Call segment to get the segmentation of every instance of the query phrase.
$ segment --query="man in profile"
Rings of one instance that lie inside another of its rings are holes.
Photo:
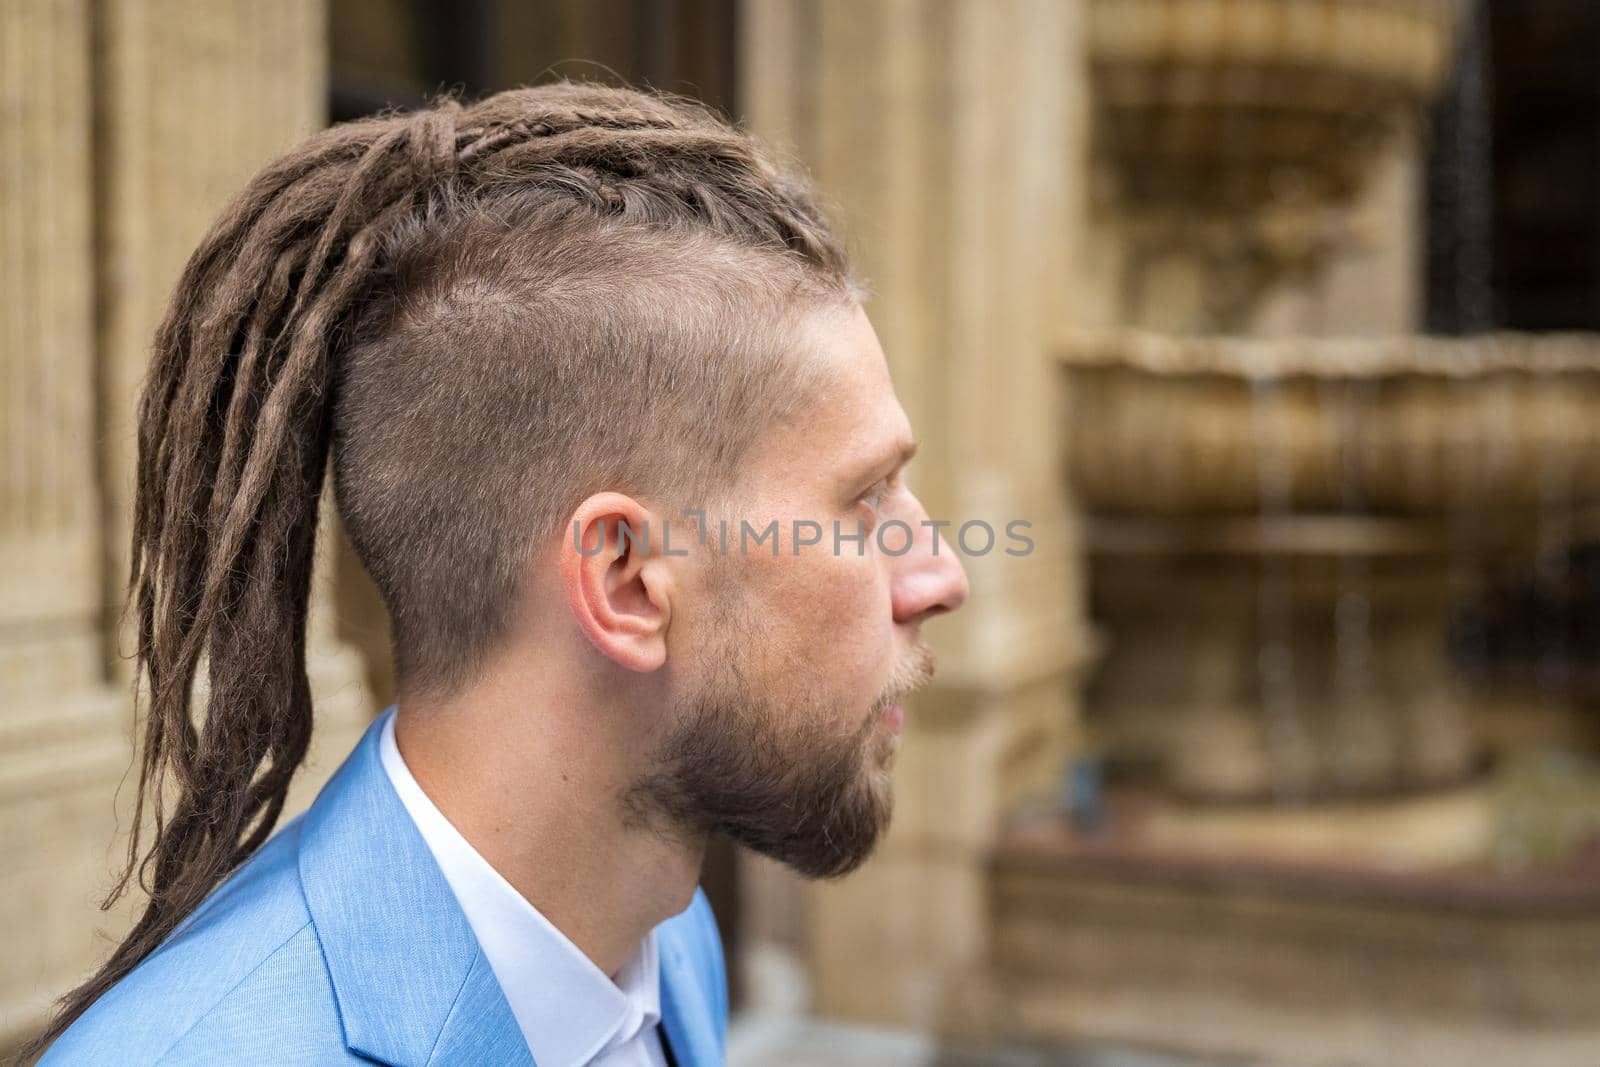
[[[562,82],[332,127],[268,166],[226,210],[189,261],[161,325],[141,409],[131,600],[147,697],[139,796],[155,823],[135,832],[126,874],[148,882],[149,906],[100,972],[73,993],[30,1051],[53,1063],[719,1064],[728,1010],[720,942],[697,882],[708,835],[718,831],[811,877],[841,876],[863,861],[887,825],[902,698],[932,676],[920,623],[964,602],[967,579],[903,477],[915,443],[846,257],[805,182],[709,111],[677,98]],[[391,614],[398,695],[304,815],[270,836],[313,728],[304,644],[318,501],[331,457],[339,517]],[[907,529],[883,551],[882,523]]]

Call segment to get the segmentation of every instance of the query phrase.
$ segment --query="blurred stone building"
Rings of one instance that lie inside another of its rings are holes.
[[[1572,4],[1530,2],[1521,21],[1490,5],[1444,0],[792,0],[283,0],[19,0],[0,9],[0,442],[0,830],[14,860],[0,880],[12,950],[0,966],[0,1047],[37,1023],[46,1004],[102,956],[126,916],[94,909],[110,881],[131,796],[129,667],[118,651],[135,395],[165,295],[211,217],[263,162],[324,125],[454,88],[471,95],[555,75],[625,80],[703,97],[803,162],[832,201],[875,293],[869,309],[923,448],[914,474],[932,516],[1031,521],[1032,554],[969,557],[969,606],[929,626],[940,674],[909,710],[892,834],[872,863],[840,884],[806,885],[766,862],[717,848],[707,872],[747,1018],[785,1010],[939,1035],[962,1047],[1104,1041],[1280,1063],[1592,1064],[1600,1061],[1600,875],[1586,845],[1600,829],[1590,637],[1596,582],[1579,549],[1600,531],[1600,350],[1589,335],[1481,331],[1600,329],[1595,167],[1600,105],[1578,93],[1600,24]],[[302,805],[393,691],[377,597],[341,542],[327,539],[313,615],[317,740],[297,793]],[[1557,264],[1528,249],[1528,233],[1557,234]]]

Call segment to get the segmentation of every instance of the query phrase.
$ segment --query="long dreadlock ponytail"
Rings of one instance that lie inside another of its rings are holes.
[[[487,493],[441,556],[406,547],[411,498],[428,507],[428,477],[443,485],[492,465],[550,406],[550,391],[584,388],[563,354],[548,381],[523,369],[539,362],[526,337],[511,369],[495,344],[452,343],[445,371],[460,378],[448,404],[406,397],[426,441],[381,438],[381,403],[355,394],[388,376],[404,379],[413,348],[403,326],[419,317],[453,321],[452,289],[521,277],[517,307],[537,308],[536,270],[509,255],[506,235],[541,219],[589,220],[586,240],[515,242],[518,255],[567,255],[539,269],[596,277],[628,268],[635,251],[605,256],[602,237],[681,244],[698,234],[710,242],[660,278],[697,271],[707,248],[743,250],[790,274],[771,292],[852,291],[845,259],[803,182],[769,163],[747,136],[698,105],[676,98],[569,82],[501,93],[467,108],[448,98],[419,113],[385,115],[330,128],[266,167],[229,206],[187,262],[156,335],[153,363],[139,404],[137,479],[128,606],[137,622],[137,666],[147,694],[136,813],[125,867],[106,908],[137,879],[149,898],[133,927],[99,971],[63,999],[51,1024],[23,1053],[36,1056],[111,986],[146,958],[273,831],[313,730],[305,642],[319,499],[333,449],[342,516],[394,619],[402,682],[458,681],[504,618],[508,573],[482,577],[522,551],[528,494]],[[666,376],[641,386],[734,410],[750,399],[727,394],[729,375],[651,358],[639,372]],[[445,423],[465,395],[477,403],[520,389],[522,407],[501,413],[525,424],[497,439],[495,415],[462,435]],[[457,470],[438,474],[421,458],[404,474],[420,487],[399,495],[372,470],[444,449],[449,440]],[[544,446],[553,458],[511,457],[558,487],[579,440],[553,436]],[[772,364],[751,358],[747,390],[770,388]],[[580,314],[570,300],[542,320],[541,331]],[[664,436],[702,434],[707,420],[690,420]],[[339,391],[351,392],[349,416],[337,413]],[[709,455],[733,456],[726,442],[710,442]],[[518,485],[508,466],[485,475]],[[378,352],[352,371],[357,348]],[[201,663],[206,663],[204,696],[195,696]],[[444,360],[436,345],[416,359]],[[458,452],[480,438],[482,453]],[[596,369],[614,379],[621,364]]]

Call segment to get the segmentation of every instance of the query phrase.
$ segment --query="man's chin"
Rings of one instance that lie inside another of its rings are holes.
[[[854,872],[873,854],[887,832],[891,820],[894,800],[890,767],[886,763],[865,769],[866,780],[849,825],[839,825],[803,844],[792,840],[793,851],[786,855],[767,854],[805,877],[816,880],[838,879]]]
[[[632,791],[630,806],[637,811],[664,813],[677,826],[719,833],[810,878],[836,878],[852,872],[868,858],[887,829],[893,805],[892,772],[901,737],[883,721],[889,704],[879,704],[848,737],[829,732],[825,724],[840,719],[830,708],[777,708],[729,686],[724,692],[707,685],[705,698],[689,702],[678,716],[680,729],[666,744],[660,768]]]

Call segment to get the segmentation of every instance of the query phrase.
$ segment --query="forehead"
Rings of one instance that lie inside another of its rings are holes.
[[[768,440],[775,449],[787,449],[790,455],[820,477],[835,475],[837,465],[892,451],[911,436],[909,421],[896,396],[884,352],[867,315],[860,305],[852,302],[849,308],[807,316],[805,347],[821,368],[819,389]]]
[[[814,364],[809,395],[788,415],[763,433],[749,455],[740,479],[741,495],[748,500],[758,496],[777,506],[825,493],[836,494],[840,482],[877,455],[887,455],[910,436],[910,424],[895,394],[883,350],[865,312],[853,301],[849,306],[808,313],[797,323],[796,354]]]

